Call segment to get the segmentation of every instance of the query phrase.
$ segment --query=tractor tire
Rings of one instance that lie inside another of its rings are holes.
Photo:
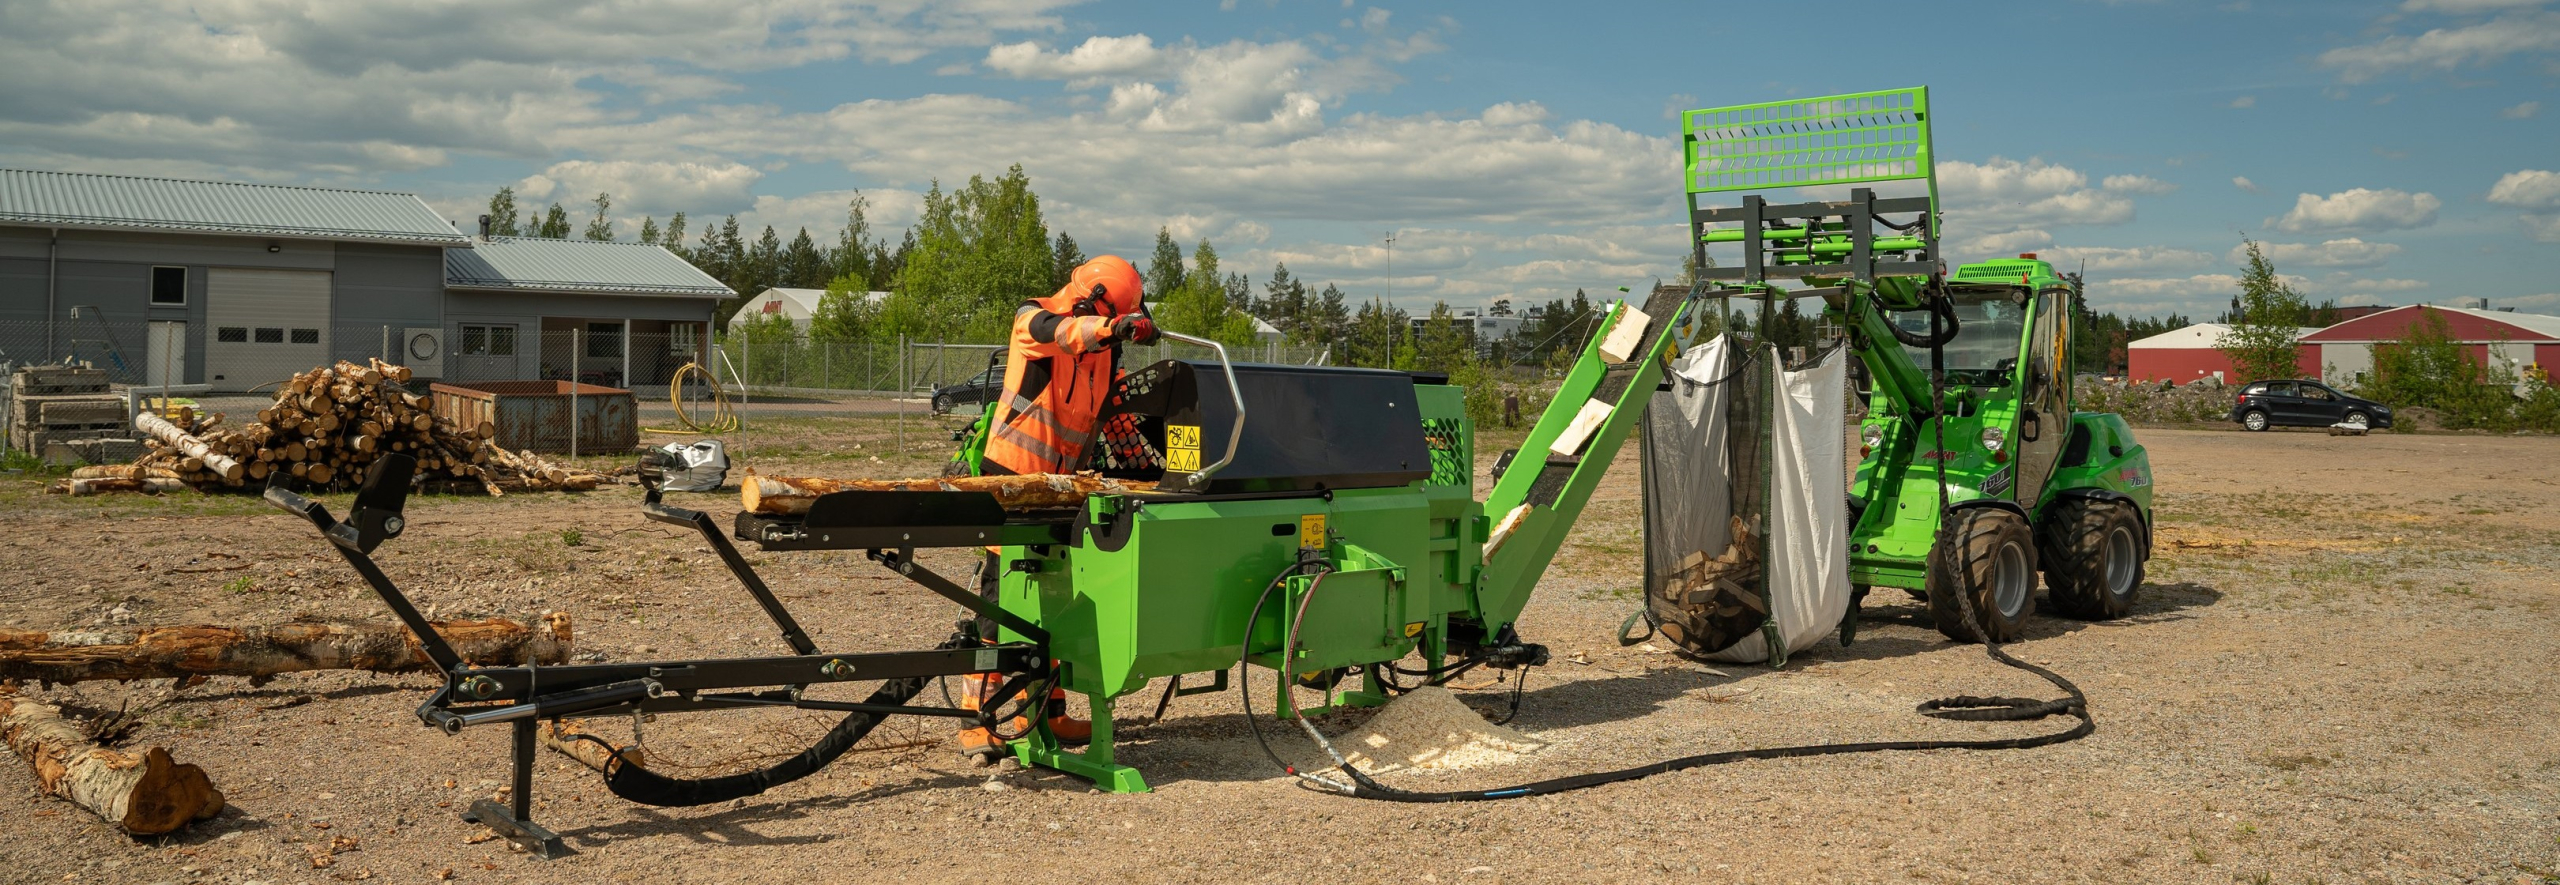
[[[2262,432],[2268,430],[2272,426],[2270,418],[2264,410],[2252,409],[2241,415],[2241,423],[2247,429],[2254,432]]]
[[[2021,637],[2026,619],[2033,609],[2033,593],[2037,579],[2035,545],[2026,521],[2009,511],[1985,507],[1958,512],[1946,542],[1933,549],[1926,580],[1930,612],[1937,628],[1949,638],[1967,643],[1984,637],[1993,642],[2009,642]],[[1959,594],[1969,600],[1977,618],[1971,627],[1964,623]]]
[[[2054,608],[2065,616],[2085,620],[2110,620],[2130,614],[2145,576],[2140,524],[2132,508],[2122,503],[2074,498],[2057,502],[2040,529],[2045,578]]]

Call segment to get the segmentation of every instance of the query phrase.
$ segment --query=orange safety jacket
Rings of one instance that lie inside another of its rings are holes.
[[[997,402],[984,454],[985,462],[1016,474],[1071,473],[1079,466],[1095,432],[1097,416],[1116,378],[1116,341],[1111,337],[1109,317],[1071,315],[1082,298],[1068,288],[1048,297],[1024,301],[1013,324],[1003,393]]]

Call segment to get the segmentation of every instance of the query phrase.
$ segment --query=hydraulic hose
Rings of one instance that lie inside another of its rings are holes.
[[[1924,337],[1905,332],[1888,317],[1882,315],[1885,309],[1879,300],[1869,299],[1870,303],[1881,318],[1885,327],[1895,340],[1913,348],[1937,349],[1952,341],[1961,328],[1954,312],[1952,298],[1941,289],[1934,292],[1920,309],[1929,311],[1931,319],[1931,333]]]

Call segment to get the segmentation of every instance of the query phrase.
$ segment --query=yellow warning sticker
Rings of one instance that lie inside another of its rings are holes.
[[[1168,471],[1183,472],[1194,472],[1201,468],[1201,428],[1197,426],[1167,425],[1166,467]]]
[[[1322,549],[1326,544],[1327,515],[1320,513],[1302,515],[1299,521],[1299,541],[1302,548]]]
[[[1425,627],[1425,622],[1412,622],[1404,625],[1403,630],[1403,636],[1406,638],[1411,638],[1419,636]]]

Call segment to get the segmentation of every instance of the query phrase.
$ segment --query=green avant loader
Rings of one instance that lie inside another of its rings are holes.
[[[368,554],[400,534],[410,463],[396,454],[378,462],[344,520],[278,484],[268,499],[310,520],[417,636],[443,681],[417,715],[445,733],[505,723],[515,736],[512,805],[476,802],[467,814],[543,858],[571,851],[528,816],[537,722],[572,717],[787,708],[843,715],[815,746],[753,772],[684,778],[617,755],[605,778],[613,793],[644,804],[687,807],[745,797],[826,766],[889,715],[937,716],[992,727],[1062,687],[1089,697],[1093,739],[1081,750],[1060,744],[1034,714],[1028,733],[1006,736],[1021,762],[1074,773],[1113,793],[1146,790],[1146,779],[1115,752],[1113,702],[1164,679],[1168,696],[1234,689],[1240,663],[1278,675],[1274,712],[1305,727],[1308,712],[1366,704],[1479,667],[1517,669],[1545,663],[1546,648],[1522,639],[1517,623],[1537,583],[1662,383],[1667,366],[1720,304],[1820,297],[1873,378],[1855,487],[1852,581],[1926,593],[1949,634],[1971,639],[1957,594],[1971,594],[1983,639],[2014,637],[2041,563],[2061,612],[2091,618],[2123,613],[2148,548],[2149,483],[2144,453],[2118,418],[2072,412],[2065,351],[2070,283],[2036,260],[1988,262],[1944,277],[1936,255],[1934,198],[1879,199],[1861,189],[1847,202],[1699,209],[1695,197],[1733,188],[1838,183],[1802,169],[1773,177],[1761,156],[1744,151],[1784,108],[1756,106],[1689,114],[1689,187],[1701,259],[1707,243],[1743,243],[1745,261],[1607,311],[1520,448],[1501,457],[1489,495],[1474,498],[1474,442],[1461,389],[1434,375],[1369,369],[1236,364],[1214,343],[1167,333],[1214,357],[1166,360],[1127,371],[1102,411],[1090,472],[1109,485],[1066,506],[1008,507],[1000,490],[838,491],[790,514],[742,511],[727,519],[668,503],[653,483],[661,464],[644,461],[645,517],[697,533],[765,612],[789,653],[770,657],[506,667],[463,662]],[[744,558],[737,541],[789,563],[788,551],[853,550],[976,616],[932,650],[823,650]],[[973,711],[910,704],[938,678],[969,674],[995,677],[997,700]],[[1894,177],[1926,178],[1925,94],[1912,89],[1898,113],[1917,120],[1917,163],[1901,163]],[[1887,111],[1826,118],[1818,102],[1807,119],[1776,124],[1848,132]],[[973,573],[940,574],[917,555],[938,547],[980,564]],[[1501,798],[1601,782],[1585,777],[1453,798]],[[808,689],[839,682],[872,686],[862,701],[820,700]],[[1367,796],[1422,801],[1430,795],[1386,790],[1352,771]],[[2071,712],[2092,728],[2076,700],[2035,713]],[[1809,287],[1788,291],[1769,281],[1790,274]],[[1066,477],[1004,478],[1060,488]]]

